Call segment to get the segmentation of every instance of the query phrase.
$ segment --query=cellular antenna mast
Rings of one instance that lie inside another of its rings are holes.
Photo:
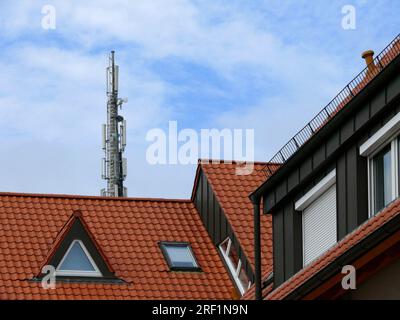
[[[123,155],[126,145],[126,122],[123,117],[118,114],[118,107],[121,108],[123,103],[127,102],[127,98],[123,99],[118,98],[118,81],[119,67],[115,64],[114,55],[115,51],[111,51],[109,58],[109,65],[107,68],[107,95],[108,99],[107,104],[107,124],[103,124],[102,128],[103,142],[103,149],[105,153],[105,156],[102,160],[102,178],[107,181],[107,188],[101,190],[101,195],[113,197],[127,197],[127,190],[123,185],[123,181],[125,180],[127,173],[127,162]]]

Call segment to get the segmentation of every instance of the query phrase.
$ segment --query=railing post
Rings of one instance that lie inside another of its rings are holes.
[[[349,85],[349,84],[346,86],[350,93],[353,98],[354,96],[354,94],[352,90]]]
[[[315,132],[311,126],[310,122],[309,124],[308,122],[308,127],[309,127],[313,135]]]
[[[374,60],[373,64],[377,63],[380,68],[374,69],[379,72],[370,72],[365,73],[365,69],[358,74],[351,82],[347,84],[333,100],[322,110],[300,131],[282,148],[278,151],[270,161],[271,162],[277,161],[278,155],[283,163],[293,156],[291,141],[292,139],[297,149],[296,151],[316,133],[311,124],[317,125],[316,130],[320,130],[321,124],[316,123],[324,111],[329,119],[332,118],[332,114],[337,111],[338,106],[343,103],[348,103],[349,96],[347,95],[346,90],[347,89],[351,98],[355,97],[359,90],[357,90],[358,86],[365,81],[367,82],[373,78],[382,70],[385,68],[382,63],[381,57],[385,55],[390,63],[399,53],[399,46],[396,47],[393,45],[400,41],[400,33]],[[310,136],[305,130],[307,126],[312,134]],[[330,113],[327,109],[331,110],[330,106],[335,109]],[[270,174],[274,173],[267,167]],[[283,157],[286,153],[287,158]],[[352,91],[356,89],[356,93]],[[342,95],[346,97],[343,99]],[[340,102],[336,102],[339,100],[340,98]],[[296,138],[300,140],[298,142]],[[353,86],[353,89],[350,87]]]

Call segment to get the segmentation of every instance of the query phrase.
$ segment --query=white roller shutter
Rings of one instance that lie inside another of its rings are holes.
[[[337,242],[337,225],[336,202],[336,184],[334,184],[306,208],[303,210],[303,260],[304,266],[323,253]]]

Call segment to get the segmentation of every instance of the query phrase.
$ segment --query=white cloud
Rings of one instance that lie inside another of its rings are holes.
[[[42,47],[31,44],[26,44],[17,48],[8,49],[9,63],[0,66],[0,73],[8,76],[0,78],[0,141],[2,145],[2,157],[0,190],[8,191],[86,194],[99,194],[100,187],[105,184],[100,179],[100,160],[102,156],[100,126],[105,120],[106,112],[105,77],[106,55],[93,55],[77,50],[65,50],[54,47]],[[128,121],[128,132],[130,145],[127,152],[130,158],[140,157],[139,149],[143,149],[145,132],[150,128],[166,121],[170,116],[169,108],[165,104],[166,85],[155,76],[138,65],[135,69],[136,73],[129,73],[129,68],[122,68],[127,62],[121,62],[121,75],[125,80],[121,88],[123,94],[131,98],[122,113]],[[137,180],[132,182],[146,184],[146,173],[142,167],[138,169],[139,177],[134,174],[134,161],[132,161],[132,176],[136,176]]]
[[[0,190],[96,194],[103,184],[100,180],[100,125],[106,118],[105,71],[108,50],[117,48],[117,61],[121,66],[120,93],[130,99],[122,113],[128,121],[128,149],[129,173],[127,182],[131,195],[150,196],[170,196],[189,195],[195,168],[181,166],[153,167],[145,164],[145,133],[149,128],[167,125],[168,120],[185,119],[181,109],[190,110],[191,101],[178,99],[177,105],[171,105],[171,96],[177,98],[188,89],[186,83],[178,86],[163,79],[162,71],[155,71],[152,64],[172,58],[211,69],[234,88],[246,87],[249,79],[258,86],[254,103],[238,103],[232,107],[218,109],[207,119],[210,126],[237,128],[243,127],[256,128],[256,157],[263,160],[275,151],[308,120],[343,86],[353,73],[343,56],[336,53],[344,50],[334,37],[326,39],[325,45],[308,40],[318,32],[324,36],[323,28],[317,28],[318,16],[334,19],[324,12],[326,4],[300,8],[295,13],[293,3],[288,1],[255,5],[236,1],[231,3],[181,0],[130,1],[126,0],[52,1],[57,13],[56,31],[41,30],[41,9],[48,1],[21,0],[0,2],[3,17],[0,21],[1,51],[0,78],[0,140],[5,157],[1,157]],[[235,92],[214,87],[205,82],[204,87],[215,97],[235,96]],[[297,31],[303,27],[306,31],[303,39]],[[289,35],[293,33],[298,37],[296,42]],[[196,122],[182,123],[186,128]],[[285,15],[294,13],[285,23]]]

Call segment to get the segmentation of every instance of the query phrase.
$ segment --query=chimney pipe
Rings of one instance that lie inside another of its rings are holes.
[[[372,50],[368,50],[362,53],[362,57],[365,61],[368,68],[368,71],[371,72],[375,71],[376,67],[374,63],[374,51]]]

